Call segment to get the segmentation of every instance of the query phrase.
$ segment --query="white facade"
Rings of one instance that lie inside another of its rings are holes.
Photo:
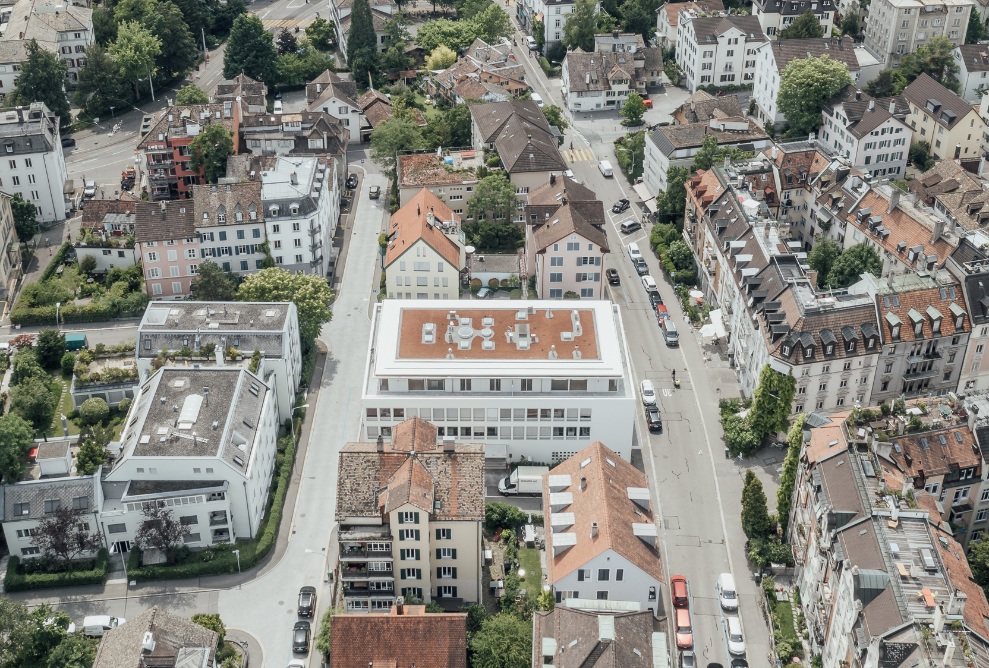
[[[852,165],[867,172],[873,176],[888,176],[892,178],[904,178],[912,135],[911,128],[885,110],[875,110],[876,100],[870,100],[869,112],[879,113],[886,118],[862,136],[855,128],[849,128],[848,111],[842,102],[825,107],[820,132],[822,142],[836,155],[848,158]],[[895,102],[889,102],[890,109],[895,109]],[[859,125],[867,121],[863,118]]]
[[[561,41],[563,36],[563,28],[569,15],[575,10],[576,0],[524,0],[531,8],[530,12],[532,17],[543,16],[542,20],[544,31],[544,49],[549,47],[555,42]],[[597,11],[599,6],[595,6]]]
[[[115,247],[107,248],[96,246],[85,246],[75,245],[74,249],[79,262],[88,257],[92,257],[96,262],[95,273],[105,273],[114,268],[125,268],[133,266],[138,263],[139,259],[138,253],[134,247],[127,248]]]
[[[85,65],[85,51],[95,42],[91,9],[80,2],[61,2],[57,0],[18,0],[0,9],[0,53],[6,67],[0,68],[0,72],[11,74],[8,88],[6,76],[0,75],[3,87],[0,91],[0,100],[13,89],[13,81],[21,63],[27,59],[27,44],[33,40],[43,49],[58,56],[67,66],[66,85],[71,88],[78,80],[78,73]]]
[[[603,441],[627,459],[630,455],[637,399],[630,371],[620,312],[608,301],[583,301],[565,305],[551,301],[500,301],[471,302],[439,300],[419,301],[389,300],[375,306],[371,343],[362,393],[363,421],[360,438],[373,443],[379,435],[389,439],[394,426],[413,416],[436,423],[443,436],[455,436],[484,444],[488,458],[527,458],[534,461],[561,461],[594,441]]]
[[[728,17],[700,17],[690,11],[682,11],[679,17],[676,50],[676,60],[683,72],[682,86],[692,93],[704,86],[735,86],[753,83],[755,75],[756,49],[767,40],[757,22],[751,17],[734,16]]]
[[[388,298],[445,299],[459,299],[460,292],[459,268],[452,264],[424,240],[420,238],[398,258],[386,266]]]
[[[660,590],[661,583],[612,548],[589,560],[580,568],[557,580],[553,584],[554,590],[564,599],[573,598],[582,599],[637,602],[642,610],[651,610],[655,614],[658,609],[659,602],[657,594]],[[616,581],[620,570],[622,580]]]
[[[809,10],[813,12],[818,20],[823,31],[823,37],[830,38],[833,31],[836,15],[836,5],[832,0],[821,0],[809,3],[797,3],[792,0],[755,0],[752,5],[752,15],[757,18],[767,36],[774,38],[783,30],[790,26],[803,12]]]
[[[530,249],[530,260],[536,279],[536,291],[541,298],[562,299],[566,293],[571,292],[578,295],[582,299],[603,299],[608,296],[604,293],[603,262],[607,249],[580,234],[576,231],[542,248],[537,248],[540,235],[538,231],[534,234],[530,225],[527,230],[527,245]]]
[[[958,67],[957,78],[960,84],[960,96],[972,104],[979,104],[983,96],[989,89],[989,55],[986,54],[987,46],[983,44],[956,46],[953,52],[955,62]]]
[[[37,207],[37,220],[43,224],[57,222],[66,219],[67,209],[63,191],[67,177],[67,170],[61,145],[58,120],[43,103],[37,102],[27,106],[0,112],[0,143],[3,147],[3,157],[0,161],[0,190],[10,195],[19,194]]]
[[[970,14],[975,6],[974,0],[877,0],[869,5],[866,18],[864,43],[888,66],[896,65],[904,54],[912,53],[936,36],[946,37],[957,45],[964,42]]]

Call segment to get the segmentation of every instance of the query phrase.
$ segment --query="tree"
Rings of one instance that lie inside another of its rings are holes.
[[[817,287],[825,287],[827,278],[833,265],[835,260],[841,255],[842,250],[840,244],[829,238],[819,238],[815,242],[813,247],[808,256],[808,263],[811,268],[818,272],[817,277]]]
[[[116,38],[117,30],[117,24],[113,14],[113,10],[104,6],[93,7],[92,14],[94,34],[94,39],[97,45],[103,48],[107,46]],[[89,53],[89,49],[87,49],[87,56]]]
[[[11,403],[11,410],[25,419],[38,431],[45,431],[50,425],[54,416],[59,403],[60,393],[54,389],[50,381],[37,377],[32,377],[10,389]]]
[[[767,364],[762,368],[749,415],[751,428],[760,445],[768,437],[779,432],[786,432],[788,428],[788,419],[791,412],[791,404],[796,391],[796,383],[793,375],[780,373]]]
[[[620,167],[632,183],[642,175],[644,167],[645,145],[645,134],[642,130],[617,139],[615,145],[616,156]]]
[[[563,28],[563,43],[569,49],[573,50],[578,48],[588,52],[594,52],[594,37],[595,27],[597,23],[596,18],[595,4],[594,0],[577,0],[574,10],[567,18]]]
[[[190,529],[175,518],[173,513],[162,501],[146,503],[142,511],[143,520],[139,526],[135,535],[136,544],[143,550],[153,548],[162,551],[166,556],[168,563],[175,563],[176,549],[182,540],[191,533]]]
[[[61,332],[51,329],[44,329],[39,334],[36,347],[36,358],[41,366],[46,369],[53,369],[59,366],[61,359],[65,352],[65,336]]]
[[[79,408],[79,416],[84,425],[93,425],[105,422],[109,416],[109,407],[106,401],[99,397],[92,397],[85,400]]]
[[[99,534],[88,529],[87,518],[81,511],[68,507],[59,507],[52,512],[46,512],[37,527],[31,542],[33,546],[39,548],[44,558],[56,561],[65,569],[71,571],[73,561],[101,549],[101,540]]]
[[[527,668],[531,665],[532,641],[531,624],[511,613],[503,612],[485,620],[480,629],[472,637],[469,644],[473,659],[472,668]]]
[[[458,104],[444,112],[444,119],[448,124],[450,131],[450,141],[448,145],[454,147],[465,147],[471,145],[472,138],[471,129],[472,119],[468,105],[464,104]]]
[[[989,539],[983,538],[971,543],[968,550],[968,558],[972,574],[972,579],[978,584],[983,587],[989,586]]]
[[[643,123],[642,118],[646,110],[643,100],[639,94],[633,91],[629,95],[618,114],[623,118],[622,124],[628,126],[637,126]]]
[[[11,199],[11,207],[14,219],[15,231],[20,242],[25,243],[31,240],[35,234],[39,231],[39,225],[37,221],[37,209],[35,205],[29,202],[25,201],[20,193],[15,193]]]
[[[741,501],[741,522],[744,533],[751,540],[769,537],[773,533],[775,528],[768,511],[767,500],[762,483],[751,469],[746,469]]]
[[[955,44],[945,36],[935,36],[927,43],[919,47],[915,52],[907,54],[901,59],[899,68],[907,82],[911,82],[925,72],[946,87],[957,93],[960,85],[957,76],[959,69],[953,54]]]
[[[982,41],[987,37],[985,25],[982,22],[979,12],[970,12],[968,24],[964,44],[976,44]]]
[[[32,610],[28,616],[28,622],[31,633],[28,647],[22,656],[20,665],[31,666],[44,666],[47,658],[67,637],[67,630],[71,620],[68,614],[60,610],[53,610],[48,604],[43,604]]]
[[[874,97],[881,98],[886,98],[901,94],[903,90],[909,84],[904,76],[898,69],[891,68],[887,68],[880,71],[876,78],[869,82],[865,87],[865,92]]]
[[[74,96],[75,103],[84,109],[89,116],[100,116],[109,112],[111,106],[117,107],[123,105],[130,93],[128,86],[124,84],[117,64],[104,47],[97,45],[87,48],[85,64],[79,72],[79,80]]]
[[[70,125],[72,121],[69,103],[64,91],[64,82],[67,71],[67,63],[55,54],[38,46],[37,41],[32,39],[27,45],[27,59],[23,62],[13,90],[8,101],[12,106],[20,105],[27,106],[36,101],[43,102],[60,120],[60,125],[64,127]]]
[[[882,273],[883,262],[879,256],[870,244],[864,242],[845,249],[833,264],[827,278],[827,287],[833,289],[841,289],[846,288],[859,281],[862,274],[869,273],[878,276]]]
[[[495,41],[499,38],[511,35],[513,31],[511,20],[507,13],[497,4],[493,2],[488,2],[486,8],[472,19],[477,27],[477,36],[490,43]]]
[[[279,34],[276,41],[278,54],[295,53],[298,48],[298,44],[294,34],[290,32],[287,28],[283,28]]]
[[[543,21],[537,19],[533,21],[532,31],[536,44],[536,51],[542,54],[545,44],[545,27]]]
[[[516,207],[517,199],[515,187],[502,171],[485,177],[478,182],[474,194],[468,202],[468,216],[478,220],[482,214],[491,214],[494,220],[503,219],[510,219],[512,214]]]
[[[220,4],[214,13],[211,32],[215,36],[222,38],[228,36],[232,31],[232,27],[237,18],[246,14],[247,10],[246,4],[246,0],[226,0],[225,4]]]
[[[648,44],[656,25],[656,15],[659,5],[658,0],[632,0],[623,3],[621,12],[623,25],[626,32],[639,33]]]
[[[48,375],[38,362],[35,350],[32,348],[19,350],[14,356],[12,363],[12,369],[11,386],[15,386],[23,383],[32,378],[37,378],[45,381],[48,379]]]
[[[171,0],[181,12],[185,22],[193,36],[200,36],[204,32],[212,35],[212,22],[215,14],[219,8],[216,0],[176,0]]]
[[[561,109],[554,105],[546,105],[541,108],[543,114],[549,124],[558,128],[561,134],[558,141],[558,145],[562,145],[563,141],[563,133],[569,128],[569,124],[565,120]]]
[[[823,37],[824,31],[818,19],[812,10],[808,9],[797,17],[792,23],[781,31],[778,36],[778,40],[794,39],[817,38]]]
[[[66,637],[48,656],[46,668],[91,668],[95,660],[98,645],[98,641],[81,635],[72,635]]]
[[[490,0],[455,0],[457,12],[457,18],[460,20],[469,20],[474,18],[480,14],[491,4]]]
[[[387,20],[384,25],[385,37],[387,45],[385,52],[381,54],[379,61],[381,70],[387,72],[398,72],[410,69],[413,64],[413,59],[407,51],[407,46],[413,40],[407,29],[408,21],[402,13]]]
[[[687,243],[681,239],[677,239],[670,244],[667,253],[667,257],[672,263],[676,269],[681,271],[693,269],[695,265],[693,253]]]
[[[751,153],[742,151],[733,146],[718,146],[717,139],[713,136],[707,136],[702,141],[701,147],[695,155],[691,168],[692,172],[710,169],[713,165],[722,163],[726,156],[732,161],[744,160],[752,156]]]
[[[217,122],[206,126],[192,141],[189,145],[192,169],[204,172],[205,178],[208,183],[215,183],[226,174],[227,158],[234,154],[233,140],[231,132]]]
[[[351,68],[353,80],[362,88],[369,78],[374,79],[379,73],[377,38],[373,23],[373,19],[368,0],[354,0],[351,11],[351,24],[348,35],[347,48],[347,61]]]
[[[108,462],[108,454],[106,447],[112,437],[112,428],[93,425],[87,431],[80,440],[81,444],[76,455],[76,469],[79,476],[90,475],[96,472],[100,466]]]
[[[276,78],[279,83],[286,86],[301,86],[310,81],[324,71],[333,69],[334,62],[331,54],[317,50],[305,40],[299,42],[299,48],[297,52],[277,56],[276,63]]]
[[[236,279],[211,260],[206,260],[199,265],[197,277],[191,284],[191,296],[198,301],[233,301],[236,297]]]
[[[597,20],[596,33],[609,33],[619,29],[619,27],[617,19],[606,11],[600,11],[597,16]]]
[[[428,70],[444,70],[451,66],[457,59],[457,53],[445,45],[441,44],[434,48],[425,62],[425,68]]]
[[[170,0],[155,0],[151,14],[144,18],[143,23],[160,42],[160,51],[155,60],[155,73],[162,76],[164,81],[170,81],[177,75],[183,74],[195,66],[199,54],[196,40],[186,22],[180,9]]]
[[[214,614],[198,613],[191,616],[192,622],[217,633],[218,637],[218,646],[222,647],[225,640],[226,630],[225,626],[219,614]]]
[[[238,289],[238,300],[260,302],[293,302],[297,307],[301,338],[305,346],[309,346],[318,336],[324,323],[329,322],[332,316],[329,305],[333,298],[333,292],[322,276],[307,274],[298,274],[277,268],[268,268],[248,276]]]
[[[33,441],[33,431],[30,424],[17,415],[9,414],[0,418],[0,480],[8,484],[18,482],[23,475],[26,465],[26,458]]]
[[[118,24],[130,22],[144,23],[148,16],[155,11],[157,0],[116,0],[111,3],[114,13],[114,17]]]
[[[787,532],[793,492],[795,491],[796,476],[803,442],[803,427],[806,415],[800,414],[795,417],[787,436],[788,449],[786,454],[780,479],[780,485],[777,491],[777,517],[785,536]]]
[[[309,42],[317,49],[323,51],[332,51],[336,45],[336,41],[334,24],[326,19],[322,18],[317,18],[308,25],[305,29],[305,34]]]
[[[265,29],[259,17],[252,14],[241,14],[234,20],[224,56],[223,74],[226,79],[231,79],[242,73],[254,79],[270,85],[274,82],[276,53],[271,36]]]
[[[397,154],[401,152],[409,151],[421,148],[423,144],[422,134],[418,126],[410,119],[397,116],[393,116],[372,131],[370,141],[372,158],[389,172],[394,174]]]
[[[176,94],[175,101],[175,105],[192,105],[207,104],[209,101],[209,97],[206,93],[193,83],[188,83],[178,90]]]
[[[843,35],[851,38],[855,41],[860,41],[862,34],[862,28],[860,16],[855,11],[850,11],[843,16],[840,26],[840,30]]]
[[[545,56],[552,63],[562,63],[566,57],[567,49],[561,40],[553,43],[546,49]]]
[[[685,209],[686,195],[686,183],[690,174],[687,168],[678,166],[671,166],[667,173],[667,188],[665,192],[661,192],[657,198],[657,215],[662,222],[675,224],[682,229]]]
[[[67,352],[61,357],[60,365],[63,376],[69,376],[73,373],[77,358],[75,354],[71,352]]]
[[[919,141],[911,144],[909,151],[909,162],[918,169],[922,171],[926,171],[930,169],[934,166],[934,162],[931,158],[930,149],[930,144],[923,141]]]
[[[819,57],[796,59],[790,62],[781,74],[780,87],[777,100],[779,111],[785,115],[789,124],[796,134],[805,134],[817,130],[822,122],[822,107],[847,85],[852,82],[846,65],[825,55]]]
[[[79,270],[85,274],[90,274],[94,272],[98,265],[94,256],[90,255],[87,255],[79,261]]]
[[[432,52],[437,46],[444,45],[456,52],[459,52],[468,47],[478,36],[478,25],[473,21],[452,21],[445,18],[428,22],[420,26],[416,36],[416,43],[426,52]]]
[[[140,97],[140,81],[151,75],[157,59],[161,52],[161,40],[138,22],[125,22],[118,25],[117,37],[107,50],[113,58],[122,79],[134,83],[135,97]]]
[[[0,596],[0,665],[7,666],[13,666],[20,665],[21,658],[29,650],[32,637],[32,632],[30,620],[30,613],[25,605],[6,596]]]

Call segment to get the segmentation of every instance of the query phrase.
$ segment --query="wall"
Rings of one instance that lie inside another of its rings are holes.
[[[651,610],[654,615],[658,614],[663,596],[660,582],[654,579],[611,548],[585,563],[581,569],[590,569],[590,579],[579,580],[578,569],[551,583],[556,591],[577,592],[573,597],[595,600],[599,592],[607,592],[607,601],[630,601],[639,603],[642,610]],[[605,581],[598,581],[600,569],[609,570],[609,579]],[[623,570],[623,581],[616,581],[618,568]],[[547,559],[553,559],[552,555],[547,554]],[[622,530],[631,530],[623,526]]]
[[[457,267],[451,265],[431,247],[420,239],[415,242],[409,249],[386,267],[387,285],[387,294],[389,298],[424,299],[459,299],[459,275]],[[423,272],[416,267],[426,267]]]
[[[83,246],[77,245],[73,247],[80,262],[86,257],[93,257],[97,263],[94,272],[99,273],[105,273],[114,268],[128,268],[138,263],[138,253],[135,248],[104,248],[96,246]]]
[[[191,283],[195,279],[199,261],[199,240],[194,238],[173,240],[171,245],[165,245],[170,242],[152,242],[138,243],[137,246],[143,266],[147,293],[153,298],[166,299],[180,299],[189,295]]]
[[[582,298],[604,298],[603,289],[603,260],[604,254],[601,247],[588,241],[584,236],[572,234],[540,252],[535,252],[534,241],[528,243],[530,259],[534,253],[534,259],[530,260],[530,266],[534,266],[536,281],[536,288],[539,298],[560,299],[568,292],[574,292]],[[579,261],[584,257],[594,264],[583,264]],[[580,276],[589,276],[590,280],[577,281]],[[527,236],[532,235],[530,226],[527,230]],[[574,244],[578,248],[569,250]]]
[[[431,595],[435,598],[441,586],[457,586],[457,597],[463,599],[465,603],[481,602],[483,581],[481,573],[483,555],[481,549],[481,521],[430,521],[429,526],[429,541],[428,562],[435,580]],[[457,579],[438,578],[437,567],[452,566],[457,568]],[[450,548],[456,549],[457,559],[436,559],[437,549]],[[451,529],[452,540],[437,539],[436,532],[440,529]]]

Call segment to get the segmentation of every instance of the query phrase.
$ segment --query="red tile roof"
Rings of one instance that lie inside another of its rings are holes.
[[[975,437],[966,424],[945,429],[901,436],[889,440],[900,448],[894,448],[890,455],[914,481],[917,487],[925,487],[924,478],[943,475],[954,469],[981,466],[981,457],[974,448],[976,444]]]
[[[458,220],[456,214],[434,194],[424,188],[392,215],[389,230],[390,241],[386,256],[386,266],[390,265],[400,257],[418,241],[422,240],[458,271],[460,267],[460,247],[442,232],[436,223]],[[432,223],[428,218],[432,214]]]
[[[330,664],[335,668],[363,668],[387,666],[411,666],[414,659],[415,668],[467,668],[466,641],[466,613],[425,613],[425,606],[404,606],[403,614],[398,614],[396,607],[386,614],[339,614],[334,616],[332,625]]]

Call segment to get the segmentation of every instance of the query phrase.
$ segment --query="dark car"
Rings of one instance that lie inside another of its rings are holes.
[[[614,204],[612,208],[612,212],[618,214],[622,213],[630,208],[630,203],[628,199],[620,199]]]
[[[310,622],[306,621],[300,621],[295,623],[293,630],[293,640],[292,645],[294,653],[306,653],[309,651],[311,628]]]
[[[355,189],[358,184],[358,178],[355,173],[351,173],[346,180],[345,185],[347,189]]]
[[[640,258],[635,262],[635,266],[637,274],[641,276],[647,275],[649,272],[649,268],[647,264],[644,259]]]
[[[74,147],[76,144],[76,140],[71,137],[61,137],[61,147]]]
[[[698,666],[694,652],[690,650],[686,650],[680,653],[680,668],[696,668]]]
[[[616,269],[610,268],[605,271],[609,284],[614,285],[620,285],[621,282],[619,274]]]
[[[744,658],[733,658],[731,662],[731,668],[748,668],[749,664],[747,662]]]
[[[314,616],[316,605],[316,589],[311,586],[305,586],[300,589],[298,604],[298,616],[310,618]]]
[[[645,406],[645,413],[648,426],[651,431],[657,431],[662,429],[661,413],[656,406]]]
[[[659,305],[664,303],[659,293],[655,291],[650,291],[648,295],[651,307],[654,308]]]

